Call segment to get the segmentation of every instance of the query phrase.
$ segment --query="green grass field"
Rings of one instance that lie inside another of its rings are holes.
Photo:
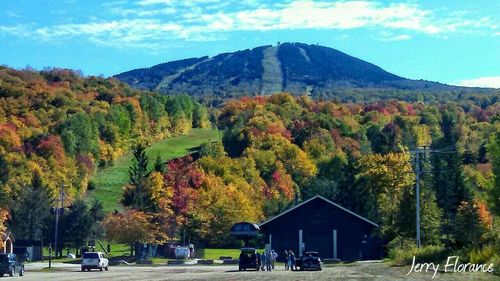
[[[123,207],[120,202],[123,190],[123,186],[127,184],[129,175],[128,172],[133,157],[131,151],[124,155],[115,161],[115,165],[98,171],[92,179],[96,186],[95,190],[89,192],[88,199],[96,199],[102,202],[105,212],[111,212],[115,210],[121,210]],[[152,167],[158,154],[163,161],[186,155],[191,151],[189,150],[212,140],[214,141],[218,139],[218,131],[213,129],[193,129],[187,134],[166,139],[154,144],[147,148],[146,152],[150,159],[149,163]]]
[[[202,258],[209,260],[217,260],[222,256],[227,257],[231,257],[234,259],[238,259],[240,254],[240,249],[218,249],[206,248],[208,249],[204,249],[204,257]],[[261,249],[257,249],[258,252],[262,252],[265,250]]]

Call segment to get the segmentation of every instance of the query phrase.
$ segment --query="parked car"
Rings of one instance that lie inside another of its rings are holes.
[[[256,250],[253,248],[241,248],[241,252],[239,258],[239,271],[245,270],[248,268],[256,269],[258,272],[259,268],[258,258],[256,254]]]
[[[304,270],[317,270],[321,271],[322,269],[322,262],[320,257],[319,256],[318,252],[305,252],[303,256],[296,261],[296,265],[301,271]]]
[[[14,254],[0,254],[0,277],[4,277],[4,274],[9,274],[7,275],[12,276],[17,273],[20,277],[24,275],[24,262],[20,259]]]
[[[104,268],[104,270],[108,271],[108,260],[104,255],[102,252],[85,252],[83,256],[81,266],[81,271],[85,271],[85,270],[89,271],[92,269],[100,269],[102,272]]]

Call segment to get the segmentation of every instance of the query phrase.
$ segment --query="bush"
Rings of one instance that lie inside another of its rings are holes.
[[[465,256],[468,262],[478,264],[487,264],[485,265],[494,264],[494,273],[500,276],[500,243],[498,242],[496,243],[491,243],[486,245],[479,249],[475,248],[465,252]]]
[[[399,266],[408,265],[412,264],[414,256],[416,261],[420,263],[429,262],[439,263],[446,259],[449,253],[449,251],[440,245],[429,245],[419,248],[417,248],[414,242],[407,240],[395,239],[388,244],[389,249],[389,257],[392,261],[393,265]]]

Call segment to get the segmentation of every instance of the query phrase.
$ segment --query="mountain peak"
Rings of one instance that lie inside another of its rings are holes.
[[[450,89],[455,87],[433,82],[406,79],[388,72],[377,66],[329,47],[294,42],[269,45],[228,53],[224,53],[211,57],[192,58],[164,63],[149,68],[133,70],[116,75],[116,78],[127,83],[136,88],[154,90],[169,94],[186,93],[193,96],[218,97],[270,94],[278,92],[288,92],[298,95],[306,93],[316,95],[329,95],[334,91],[341,89],[364,88],[423,89],[429,90],[438,89]]]

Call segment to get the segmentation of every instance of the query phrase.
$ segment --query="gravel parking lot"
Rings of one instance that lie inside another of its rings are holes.
[[[285,271],[282,266],[271,272],[257,272],[253,271],[239,272],[236,266],[219,265],[211,266],[120,266],[110,267],[108,272],[103,271],[81,272],[79,265],[66,265],[62,267],[56,264],[56,271],[40,271],[41,267],[33,264],[29,265],[22,280],[49,280],[53,281],[64,280],[186,280],[254,280],[258,281],[269,280],[284,280],[288,281],[297,280],[312,280],[316,281],[329,280],[378,280],[382,281],[401,280],[430,280],[433,273],[416,273],[406,276],[408,268],[400,268],[390,267],[381,263],[360,263],[351,265],[325,267],[321,272],[295,272]],[[441,273],[431,280],[478,280],[500,280],[500,278],[491,274],[475,273]]]

